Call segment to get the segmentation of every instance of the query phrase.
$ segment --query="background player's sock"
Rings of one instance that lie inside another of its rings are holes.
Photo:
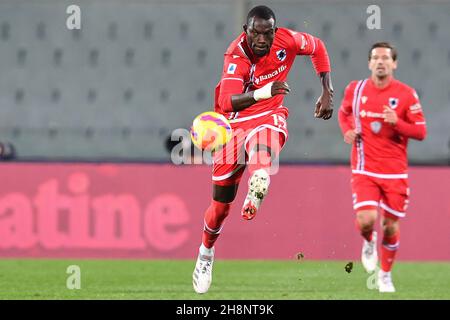
[[[221,231],[223,222],[228,215],[230,210],[230,203],[224,203],[212,200],[211,204],[205,213],[204,222],[204,227],[202,239],[202,244],[207,248],[212,248],[215,242],[219,236]]]
[[[357,229],[364,238],[365,240],[369,242],[372,241],[373,235],[373,229],[369,230],[363,230],[360,225],[357,219],[355,221],[355,225]]]
[[[381,269],[385,272],[390,272],[399,246],[399,232],[391,236],[387,236],[385,234],[382,241],[381,250]]]

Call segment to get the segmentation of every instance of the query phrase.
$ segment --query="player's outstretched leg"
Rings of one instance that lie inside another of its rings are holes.
[[[373,273],[376,269],[378,260],[377,245],[377,232],[373,230],[374,224],[376,220],[377,214],[377,210],[362,210],[357,212],[357,219],[356,223],[364,239],[362,248],[361,257],[361,261],[365,270],[369,273]]]
[[[270,176],[276,173],[279,167],[273,164],[278,160],[281,149],[286,140],[286,135],[270,129],[265,128],[265,129],[259,131],[249,139],[247,151],[249,154],[248,168],[251,175],[248,184],[248,192],[244,202],[241,214],[244,219],[249,220],[254,218],[268,192],[270,183]]]
[[[251,174],[251,176],[248,182],[248,192],[243,205],[242,212],[242,217],[246,220],[250,220],[254,218],[264,199],[268,192],[270,181],[269,169],[271,165],[271,154],[266,150],[262,150],[253,154],[253,156],[250,160],[249,170]],[[256,162],[253,165],[252,162]]]

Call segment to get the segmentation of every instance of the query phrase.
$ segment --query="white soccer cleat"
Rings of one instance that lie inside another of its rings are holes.
[[[242,217],[246,220],[250,220],[254,218],[265,196],[267,195],[270,182],[270,177],[268,173],[263,169],[255,170],[249,180],[249,187],[248,191],[242,210]]]
[[[396,291],[392,281],[391,272],[384,272],[383,270],[379,270],[378,277],[378,288],[380,293],[392,293]]]
[[[212,256],[208,256],[199,254],[193,274],[193,287],[196,293],[202,294],[208,291],[212,282],[212,270],[214,259],[214,252]]]
[[[373,273],[376,269],[378,260],[377,249],[377,232],[373,231],[372,237],[372,241],[368,242],[368,241],[364,239],[361,258],[362,263],[365,269],[368,273]]]

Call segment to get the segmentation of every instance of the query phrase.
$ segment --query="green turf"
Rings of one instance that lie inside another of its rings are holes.
[[[396,294],[381,294],[374,290],[368,290],[366,286],[367,275],[360,264],[356,263],[351,273],[347,273],[344,268],[347,262],[325,261],[245,261],[217,260],[214,266],[214,280],[210,291],[204,295],[197,295],[192,291],[191,276],[195,261],[184,260],[31,260],[19,260],[1,259],[0,264],[0,299],[227,299],[381,299],[450,299],[450,263],[412,263],[400,262],[396,264],[393,274],[397,290]],[[81,290],[69,290],[66,286],[67,275],[66,270],[69,265],[78,265],[81,269]]]

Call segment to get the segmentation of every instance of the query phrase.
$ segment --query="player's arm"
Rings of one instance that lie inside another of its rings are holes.
[[[334,92],[331,80],[331,65],[326,47],[322,40],[307,33],[295,32],[291,32],[295,41],[296,49],[298,55],[306,55],[310,56],[314,68],[320,79],[322,87],[322,93],[317,102],[315,108],[314,115],[316,118],[320,118],[327,120],[331,118],[333,113],[333,92]]]
[[[354,87],[354,83],[350,83],[346,88],[344,93],[344,97],[338,112],[338,120],[340,128],[344,138],[344,141],[349,144],[352,144],[359,135],[359,134],[354,127],[352,108],[353,95]]]
[[[405,114],[405,119],[400,118],[394,110],[387,106],[384,106],[384,121],[392,125],[397,132],[403,136],[414,139],[419,140],[424,140],[426,136],[426,122],[419,99],[417,98],[417,94],[414,92],[411,100]]]
[[[319,74],[322,86],[322,93],[317,102],[315,107],[314,116],[317,118],[321,118],[327,120],[331,118],[333,113],[333,92],[334,92],[331,81],[330,72],[322,72]]]
[[[259,89],[240,94],[235,94],[231,96],[231,103],[233,111],[240,111],[245,109],[251,106],[260,100],[268,99],[274,96],[279,94],[286,95],[290,92],[290,88],[286,82],[275,81],[267,84],[263,87]]]
[[[290,91],[288,84],[284,82],[277,81],[268,83],[262,88],[246,92],[245,92],[244,84],[249,80],[250,70],[251,67],[248,61],[241,57],[225,56],[224,67],[220,88],[218,102],[223,112],[237,112],[245,109],[251,106],[260,100],[264,100],[280,94],[287,95]]]

